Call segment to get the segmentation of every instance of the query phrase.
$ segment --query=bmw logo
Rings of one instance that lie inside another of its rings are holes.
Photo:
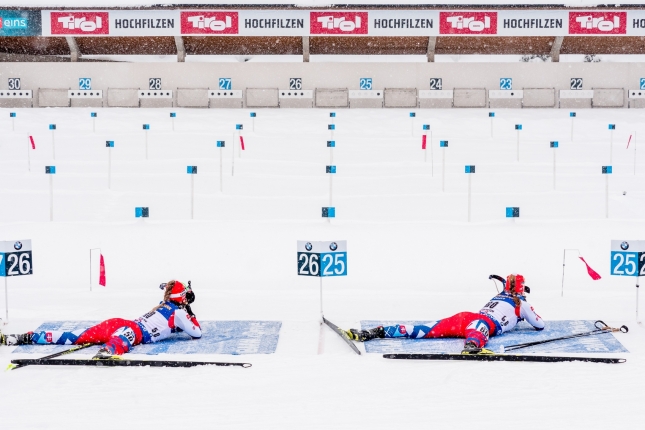
[[[333,242],[331,243],[330,243],[329,247],[331,251],[336,251],[338,247],[337,243]]]
[[[17,250],[21,250],[23,245],[22,244],[22,243],[18,241],[14,243],[14,249]]]
[[[623,250],[627,250],[629,247],[629,243],[625,241],[620,244],[620,248]]]
[[[308,251],[311,251],[313,247],[311,243],[309,242],[308,241],[305,245],[305,249]]]

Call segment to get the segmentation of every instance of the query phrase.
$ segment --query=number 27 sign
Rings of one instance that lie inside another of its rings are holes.
[[[631,241],[611,240],[611,275],[622,276],[645,276],[645,241]]]
[[[327,277],[334,276],[347,276],[347,241],[297,241],[298,275],[303,276]]]

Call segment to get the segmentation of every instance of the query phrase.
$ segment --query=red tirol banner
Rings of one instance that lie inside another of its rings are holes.
[[[177,9],[159,10],[132,10],[120,9],[99,11],[71,10],[60,11],[52,10],[41,10],[42,36],[173,36],[188,35],[211,36],[323,36],[327,35],[372,36],[557,36],[578,35],[587,36],[645,36],[645,9],[623,10],[568,10],[564,9],[506,10],[361,10],[232,10],[181,10]]]
[[[99,281],[99,285],[106,287],[106,272],[104,258],[102,254],[100,256],[100,268]]]

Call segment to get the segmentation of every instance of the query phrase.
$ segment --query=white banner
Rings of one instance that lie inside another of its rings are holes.
[[[314,36],[337,35],[376,36],[497,36],[631,35],[636,36],[645,35],[645,11],[595,10],[544,10],[470,10],[448,11],[426,10],[371,10],[367,11],[331,10],[320,11],[296,10],[116,10],[98,11],[42,11],[42,36],[172,36],[181,35],[218,36],[222,35],[275,36]]]

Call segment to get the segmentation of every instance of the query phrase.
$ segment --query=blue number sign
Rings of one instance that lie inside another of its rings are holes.
[[[500,90],[512,90],[512,78],[500,78]]]
[[[232,88],[232,79],[230,78],[219,78],[219,89],[222,90],[231,90]]]
[[[79,78],[79,90],[91,90],[91,78]]]
[[[645,90],[645,78],[640,78],[640,85],[639,89],[641,90]]]
[[[372,88],[372,78],[360,78],[359,83],[360,90],[371,90]]]
[[[33,266],[31,240],[21,240],[19,241],[10,241],[0,242],[0,276],[4,277],[30,275],[33,273]]]
[[[297,241],[298,275],[303,276],[327,277],[336,276],[347,276],[347,241]]]
[[[611,240],[611,275],[620,276],[645,276],[645,241],[635,241]]]

